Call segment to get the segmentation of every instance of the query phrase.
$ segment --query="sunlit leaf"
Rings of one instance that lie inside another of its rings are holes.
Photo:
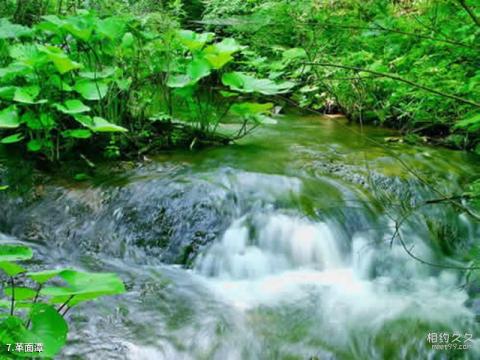
[[[214,37],[214,34],[209,32],[200,34],[189,30],[179,30],[177,33],[177,37],[182,44],[192,51],[199,50],[204,47],[205,43],[212,41]]]
[[[15,38],[28,37],[32,36],[33,30],[27,27],[18,24],[14,24],[10,22],[5,18],[0,18],[0,39],[11,39]],[[9,6],[6,3],[5,6]]]
[[[74,88],[84,99],[93,101],[100,100],[105,97],[108,91],[108,86],[105,82],[101,81],[85,80],[78,80],[75,85]]]
[[[4,293],[9,297],[11,297],[14,292],[15,300],[25,300],[32,299],[36,296],[36,291],[29,288],[21,287],[14,287],[14,291],[12,292],[12,287],[8,287],[4,289]]]
[[[15,276],[26,271],[23,267],[13,262],[7,261],[0,261],[0,270],[4,271],[8,276]]]
[[[24,138],[23,134],[19,133],[17,133],[3,138],[3,139],[0,140],[0,143],[5,144],[10,144],[19,142],[23,140]]]
[[[16,128],[21,125],[20,124],[17,108],[15,106],[11,106],[1,111],[0,112],[0,128]]]
[[[68,330],[68,326],[65,320],[57,311],[54,307],[46,304],[37,304],[33,305],[29,316],[31,321],[31,328],[22,334],[23,338],[20,342],[33,343],[43,343],[43,351],[36,356],[47,358],[53,358],[62,348],[66,342]],[[31,357],[32,354],[25,353],[25,357]]]
[[[233,90],[238,91],[244,93],[250,93],[257,92],[266,95],[273,95],[278,94],[285,93],[291,90],[295,83],[288,81],[280,83],[276,83],[271,80],[267,79],[258,79],[254,77],[241,72],[232,72],[222,75],[222,83],[227,86],[228,86]]]
[[[265,104],[257,103],[245,102],[232,105],[230,112],[234,114],[239,116],[254,115],[270,112],[273,107],[273,103],[263,103]]]
[[[105,19],[97,21],[96,31],[106,37],[112,40],[122,37],[125,31],[126,26],[126,22],[122,19],[117,17],[110,17]]]
[[[60,111],[66,114],[78,114],[90,111],[90,107],[87,106],[80,101],[80,100],[75,99],[73,100],[68,100],[66,101],[62,104],[54,104],[55,107]]]
[[[59,73],[64,74],[73,70],[79,69],[83,66],[81,64],[74,61],[66,54],[59,48],[52,46],[42,46],[40,49],[46,54],[50,61],[52,61]]]
[[[67,287],[46,287],[41,291],[41,295],[55,297],[67,297],[72,296],[79,297],[83,296],[83,299],[90,300],[101,296],[121,294],[125,292],[125,288],[123,282],[116,274],[110,273],[90,273],[71,270],[65,270],[58,275],[65,280],[68,285]]]
[[[40,87],[35,85],[34,86],[24,87],[18,87],[16,88],[13,100],[17,102],[23,103],[26,104],[39,104],[47,102],[46,98],[38,101],[34,100],[38,95],[40,91]]]
[[[62,133],[62,134],[64,137],[80,139],[87,139],[91,137],[92,135],[91,131],[86,129],[73,129],[71,130],[67,130]]]

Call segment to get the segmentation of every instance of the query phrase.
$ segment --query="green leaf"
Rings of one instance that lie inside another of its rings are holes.
[[[18,342],[24,342],[23,336],[26,330],[24,326],[24,322],[21,318],[12,316],[8,316],[7,318],[0,320],[0,344],[2,344],[0,347],[0,359],[4,360],[16,358],[17,353],[13,354],[7,351],[5,344],[14,344]],[[10,302],[2,303],[0,306],[8,308],[10,307]]]
[[[205,43],[212,41],[214,37],[214,34],[209,32],[200,34],[189,30],[179,30],[177,33],[177,37],[181,43],[191,51],[199,50],[204,47]]]
[[[203,52],[205,57],[213,68],[220,69],[233,59],[232,54],[233,54],[245,48],[237,43],[233,38],[227,38],[216,44],[209,45]]]
[[[37,28],[41,30],[47,31],[60,35],[62,34],[62,27],[64,26],[65,22],[63,19],[62,21],[58,16],[54,15],[45,15],[47,16],[42,16],[43,21],[36,25],[36,29]]]
[[[0,69],[0,79],[7,83],[12,81],[17,77],[22,76],[26,76],[26,75],[31,73],[32,70],[27,66],[23,64],[15,62],[11,62],[7,67],[1,68]],[[10,100],[13,96],[13,91],[12,93]],[[16,88],[14,87],[10,87],[14,89]]]
[[[96,71],[83,71],[79,73],[79,76],[87,79],[94,80],[103,79],[111,77],[118,71],[118,68],[114,67],[108,67],[100,71],[94,72]]]
[[[42,51],[46,54],[50,61],[52,61],[59,73],[64,74],[73,70],[79,69],[83,66],[69,58],[67,54],[66,54],[59,48],[52,46],[41,46],[40,49]]]
[[[124,20],[117,17],[110,17],[105,19],[97,21],[96,31],[111,40],[117,39],[123,36],[126,27],[126,23]]]
[[[20,245],[0,245],[0,262],[8,261],[6,262],[14,261],[18,261],[31,259],[33,255],[33,251],[29,247]]]
[[[69,287],[46,287],[41,291],[41,295],[53,297],[52,302],[63,301],[69,297],[74,296],[77,302],[69,303],[70,305],[84,301],[91,300],[101,296],[121,294],[125,292],[125,288],[123,282],[116,274],[110,273],[90,273],[71,270],[64,270],[58,275],[65,280]]]
[[[24,332],[24,337],[21,342],[34,343],[43,343],[43,352],[39,354],[40,357],[51,358],[55,356],[62,348],[65,344],[67,339],[68,327],[67,323],[54,307],[46,304],[34,304],[30,313],[31,329]],[[31,354],[26,353],[26,357],[31,357]]]
[[[265,104],[257,103],[245,102],[243,103],[234,104],[230,109],[230,112],[236,115],[241,116],[255,115],[270,112],[273,107],[273,103],[263,103]]]
[[[123,36],[121,44],[122,48],[126,49],[130,48],[134,45],[134,41],[135,39],[132,33],[130,32],[128,32],[123,35]]]
[[[196,58],[188,64],[187,69],[187,75],[189,76],[191,80],[190,85],[194,84],[211,73],[211,68],[208,61],[204,59],[200,58]]]
[[[32,139],[34,140],[30,140],[27,144],[27,149],[32,152],[36,152],[40,151],[43,147],[43,142],[40,140]]]
[[[54,64],[58,71],[62,74],[64,74],[73,70],[80,69],[82,65],[72,60],[65,55],[55,54],[50,54],[49,57],[50,59]]]
[[[35,44],[17,44],[10,47],[9,52],[10,56],[21,64],[27,66],[28,68],[32,68],[43,65],[48,63],[48,57],[44,51],[40,51],[44,48],[39,46]]]
[[[20,126],[19,116],[18,115],[17,109],[15,106],[11,106],[1,111],[0,112],[0,129],[9,129],[16,128]]]
[[[26,275],[27,276],[36,282],[40,284],[43,284],[49,280],[57,276],[62,272],[66,270],[67,269],[58,269],[54,270],[50,270],[37,272],[27,272]]]
[[[89,41],[93,32],[94,25],[93,18],[87,14],[84,16],[68,17],[63,21],[62,28],[71,34],[75,37],[84,41],[87,42]]]
[[[195,85],[188,85],[190,86],[186,86],[180,87],[174,90],[174,94],[177,96],[181,97],[186,100],[189,101],[190,101],[197,88],[197,86]]]
[[[47,100],[43,100],[35,101],[35,99],[38,95],[40,91],[40,87],[38,86],[31,86],[27,87],[18,87],[16,88],[13,100],[17,102],[29,104],[38,104],[47,102]]]
[[[191,86],[195,85],[198,81],[207,76],[211,74],[211,68],[209,63],[206,59],[200,58],[194,58],[187,66],[187,73],[185,74],[171,75],[167,82],[167,86],[174,88],[182,88]]]
[[[181,75],[173,75],[169,76],[167,83],[167,86],[173,88],[182,88],[187,86],[191,83],[191,79],[188,75],[184,74],[179,74]]]
[[[66,114],[78,114],[90,111],[90,107],[89,107],[85,105],[79,100],[73,99],[75,100],[69,100],[65,101],[63,105],[61,104],[54,104],[54,108],[55,107],[60,111]]]
[[[88,128],[94,132],[127,132],[127,129],[115,124],[111,123],[104,119],[99,117],[93,117],[81,115],[75,115],[75,119],[84,126]]]
[[[0,143],[5,144],[10,144],[19,142],[23,140],[24,138],[23,134],[19,133],[18,133],[6,137],[1,140],[0,139]]]
[[[13,100],[14,94],[15,96],[16,87],[12,86],[7,86],[5,87],[0,87],[0,98],[7,100]]]
[[[235,93],[227,91],[220,91],[220,93],[223,97],[227,98],[231,97],[235,97],[238,96],[238,93]]]
[[[282,54],[284,60],[291,60],[301,58],[305,58],[308,56],[307,55],[306,51],[302,48],[292,48],[283,52],[283,56]]]
[[[98,132],[126,132],[129,131],[125,128],[115,124],[111,123],[104,119],[100,117],[94,117],[93,120],[93,125],[89,127],[91,131]]]
[[[36,130],[48,130],[54,128],[56,124],[54,119],[50,113],[41,113],[39,117],[35,112],[29,111],[22,116],[21,122],[26,124],[29,129]]]
[[[31,37],[33,33],[33,30],[27,27],[17,24],[13,24],[5,18],[0,18],[0,39],[11,39],[25,37]],[[9,6],[6,3],[5,6]]]
[[[56,88],[56,89],[67,92],[71,92],[73,90],[71,86],[66,82],[62,80],[62,79],[59,75],[55,74],[51,76],[49,80],[49,84],[50,84]]]
[[[29,288],[21,287],[15,287],[14,290],[14,296],[16,301],[19,300],[27,300],[35,298],[36,292],[36,291]],[[9,296],[7,297],[12,297],[12,288],[7,286],[4,290],[5,295]]]
[[[0,269],[4,271],[8,276],[15,276],[26,271],[23,267],[15,263],[8,261],[1,261],[0,264]]]
[[[83,80],[78,80],[75,85],[74,88],[84,99],[93,101],[102,99],[107,94],[108,90],[108,86],[105,82],[101,81]]]
[[[89,131],[91,130],[83,129],[74,129],[70,130],[67,130],[62,133],[63,136],[68,138],[87,139],[91,137],[92,135],[93,134]]]
[[[7,185],[0,185],[0,191],[4,191],[8,189],[10,187]]]
[[[244,93],[251,93],[255,92],[260,93],[266,95],[272,95],[284,93],[288,92],[296,84],[288,81],[281,83],[276,83],[268,79],[257,79],[254,77],[241,72],[231,72],[223,75],[222,78],[222,83],[227,86],[228,86],[233,90],[238,91]]]

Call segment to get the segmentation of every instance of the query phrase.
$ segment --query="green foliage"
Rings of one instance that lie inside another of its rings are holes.
[[[0,342],[2,346],[0,350],[0,357],[17,358],[32,357],[31,353],[21,351],[15,348],[16,343],[42,344],[43,352],[36,352],[34,357],[51,358],[57,355],[67,342],[68,325],[64,318],[66,313],[70,308],[86,301],[93,300],[104,295],[117,295],[126,292],[122,281],[115,274],[99,273],[90,273],[69,269],[61,269],[33,272],[28,272],[16,262],[32,259],[33,251],[24,245],[0,245],[0,270],[9,277],[9,285],[4,287],[4,295],[8,300],[0,300]],[[26,284],[32,284],[32,288],[25,286],[17,286],[16,278],[30,278],[29,282],[22,281]],[[58,280],[62,280],[67,286],[58,286]],[[47,282],[55,281],[56,286],[47,286]],[[2,313],[1,307],[6,309],[7,313]],[[61,303],[59,307],[54,306]]]
[[[152,142],[157,134],[168,138],[178,123],[187,123],[193,135],[190,141],[199,137],[214,137],[221,122],[228,117],[238,117],[241,128],[255,117],[228,111],[237,97],[243,94],[273,95],[290,91],[293,82],[277,82],[255,76],[256,70],[247,65],[249,72],[231,71],[245,69],[245,48],[233,38],[218,38],[213,32],[197,32],[176,27],[173,22],[165,27],[158,24],[159,13],[151,13],[141,18],[121,13],[127,9],[119,5],[114,15],[102,17],[91,11],[77,12],[68,16],[53,14],[41,16],[36,24],[30,27],[13,23],[2,18],[2,39],[5,53],[0,62],[0,144],[24,149],[26,153],[50,160],[59,160],[62,155],[73,156],[83,148],[103,146],[109,158],[120,156],[121,149]],[[163,113],[170,117],[162,126],[149,120]],[[223,96],[228,88],[235,91],[231,96]],[[297,55],[290,52],[285,61],[289,61]],[[113,134],[129,132],[128,136],[123,137]]]
[[[382,123],[401,128],[407,131],[419,130],[428,135],[464,134],[467,145],[474,148],[478,141],[478,107],[442,95],[454,95],[478,104],[480,97],[480,75],[478,68],[480,57],[480,28],[467,11],[456,2],[436,1],[401,2],[376,0],[315,1],[263,0],[245,2],[206,0],[206,13],[203,20],[210,30],[219,29],[239,39],[249,47],[249,64],[271,80],[280,79],[293,81],[300,84],[291,98],[302,107],[331,112],[340,112],[357,121]],[[348,69],[348,67],[389,74],[438,91],[433,93],[407,83],[361,71]],[[466,3],[478,20],[480,14],[471,1]],[[319,66],[310,63],[324,64]]]
[[[288,92],[295,84],[292,82],[285,82],[278,84],[268,79],[257,79],[244,73],[238,72],[233,72],[231,73],[227,73],[223,75],[222,80],[223,84],[230,87],[231,90],[233,90],[245,93],[252,93],[257,92],[266,95],[272,95],[284,93]]]

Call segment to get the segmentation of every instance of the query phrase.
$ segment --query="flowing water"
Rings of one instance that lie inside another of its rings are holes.
[[[287,117],[233,146],[192,152],[165,153],[148,162],[119,169],[113,175],[96,177],[81,185],[56,175],[33,189],[34,196],[2,195],[0,226],[2,242],[21,241],[33,247],[38,261],[33,267],[72,266],[91,271],[115,271],[126,281],[127,294],[84,305],[70,312],[71,334],[60,359],[229,359],[480,359],[477,318],[480,314],[480,303],[474,299],[478,289],[466,282],[465,272],[422,264],[407,253],[406,248],[421,260],[445,266],[467,266],[460,260],[478,238],[480,229],[471,219],[445,205],[423,206],[406,218],[399,230],[406,247],[394,236],[396,223],[411,207],[440,196],[412,174],[412,170],[445,194],[453,194],[480,172],[475,158],[463,153],[397,143],[385,145],[383,138],[393,134],[385,130],[347,125],[344,120],[315,117]],[[472,349],[459,351],[434,350],[427,340],[428,333],[458,333],[464,337],[472,333]]]

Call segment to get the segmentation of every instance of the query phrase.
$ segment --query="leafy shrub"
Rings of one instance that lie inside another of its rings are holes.
[[[73,307],[86,301],[90,301],[102,296],[122,294],[125,290],[123,283],[115,274],[101,273],[88,273],[70,269],[59,269],[35,272],[29,272],[18,263],[32,259],[33,253],[30,248],[22,245],[15,245],[1,244],[0,249],[0,269],[8,279],[8,286],[4,286],[4,296],[9,300],[0,300],[0,357],[15,358],[32,357],[51,358],[58,354],[67,341],[68,326],[64,316]],[[41,347],[32,353],[21,347],[17,347],[16,344],[34,344]],[[62,286],[55,285],[61,280],[66,285]]]
[[[153,16],[144,21],[133,16],[121,15],[101,18],[88,11],[74,16],[60,17],[53,15],[44,16],[42,21],[31,28],[1,20],[0,40],[3,50],[0,73],[0,129],[3,134],[1,144],[25,143],[27,151],[51,160],[59,160],[62,153],[72,153],[79,144],[101,134],[111,134],[106,150],[109,155],[119,153],[110,151],[117,146],[114,133],[130,133],[125,140],[136,145],[144,140],[153,141],[157,131],[172,131],[172,120],[183,121],[197,131],[193,138],[214,133],[226,115],[243,118],[243,124],[235,138],[248,134],[246,121],[257,123],[267,111],[262,106],[262,114],[229,113],[230,106],[243,94],[273,95],[287,91],[295,84],[288,82],[278,85],[273,80],[256,78],[254,69],[250,69],[250,74],[226,71],[227,66],[242,67],[234,58],[245,49],[231,37],[218,41],[213,33],[198,33],[169,26],[161,29]]]

